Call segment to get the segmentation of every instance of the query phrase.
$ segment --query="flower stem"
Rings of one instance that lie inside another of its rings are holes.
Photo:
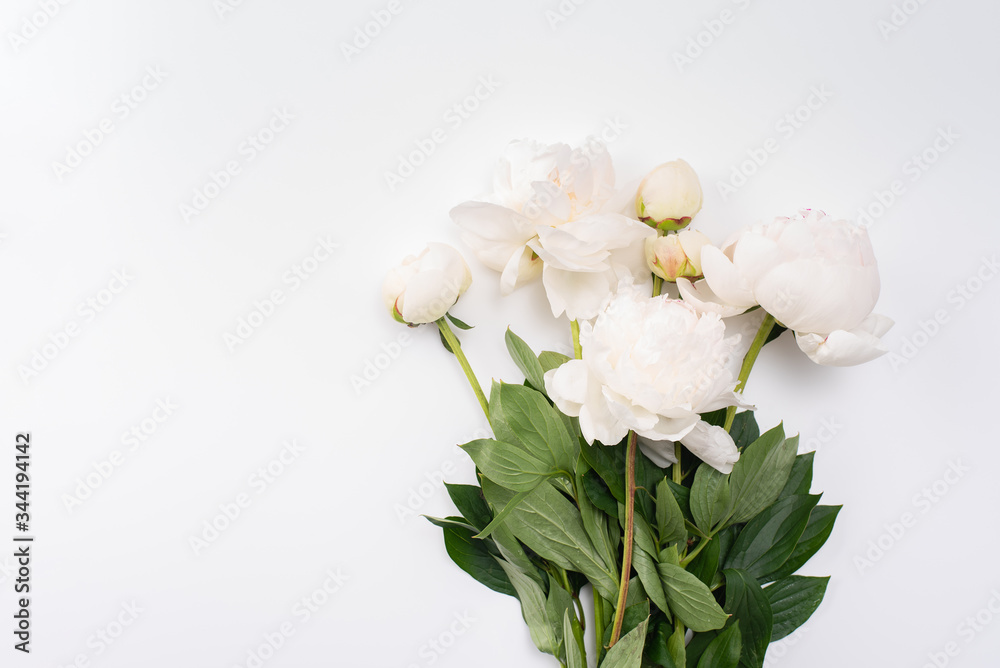
[[[580,341],[580,328],[578,320],[571,320],[571,326],[572,336],[575,359],[582,359],[582,347]]]
[[[676,462],[671,465],[673,483],[682,484],[683,480],[683,474],[681,466],[682,448],[682,444],[678,441],[674,443],[675,451],[675,456]]]
[[[613,647],[620,638],[621,633],[631,571],[634,533],[634,500],[636,489],[635,475],[637,442],[637,434],[630,430],[628,439],[627,454],[626,522],[621,580],[613,629],[608,648]]]
[[[711,539],[712,538],[702,538],[692,552],[685,557],[680,562],[680,567],[686,568],[698,555]]]
[[[605,621],[604,598],[595,590],[593,596],[595,625],[596,653],[597,663],[599,666],[603,653],[603,638],[606,626]]]
[[[474,374],[457,338],[447,322],[445,316],[435,322],[436,323],[442,335],[459,362],[488,420],[490,419],[488,403],[481,386],[478,380]]]
[[[652,296],[656,297],[660,296],[662,291],[663,279],[658,276],[654,275],[653,278],[653,289]]]
[[[761,324],[756,336],[744,359],[735,391],[742,394],[751,371],[757,358],[776,322],[774,317],[768,313]],[[724,427],[727,432],[731,429],[737,410],[737,406],[729,406],[727,410]]]

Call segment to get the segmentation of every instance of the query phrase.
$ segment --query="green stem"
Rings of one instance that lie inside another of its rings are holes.
[[[488,421],[490,417],[488,402],[478,380],[472,370],[467,358],[462,350],[461,345],[447,322],[445,316],[435,322],[436,323],[442,335],[459,362],[478,400]]]
[[[744,359],[735,391],[742,394],[745,388],[748,378],[756,360],[775,324],[775,318],[768,313],[761,324],[756,336]],[[729,406],[727,410],[724,427],[727,432],[731,429],[737,410],[737,406]]]
[[[571,320],[571,326],[572,336],[575,359],[582,359],[582,347],[580,341],[580,328],[578,320]]]
[[[597,665],[599,665],[603,654],[603,638],[606,627],[605,618],[604,599],[598,592],[594,591],[594,610]]]
[[[702,550],[709,542],[711,538],[706,539],[701,539],[693,551],[680,561],[680,566],[684,568],[694,560]]]
[[[585,615],[582,604],[579,598],[578,592],[574,590],[569,580],[567,572],[559,566],[553,566],[556,572],[557,578],[564,589],[570,593],[575,605],[578,620],[582,630],[586,629]]]
[[[676,462],[671,465],[673,483],[682,484],[683,480],[683,473],[681,468],[682,446],[678,440],[674,445],[675,447],[675,456]]]
[[[653,289],[652,296],[657,297],[661,295],[662,291],[663,279],[660,277],[654,274],[653,279]]]
[[[625,529],[623,558],[621,580],[612,634],[608,647],[613,647],[620,638],[621,633],[631,571],[634,533],[634,506],[636,486],[635,477],[637,441],[637,434],[630,430],[628,439],[627,454],[626,524]]]

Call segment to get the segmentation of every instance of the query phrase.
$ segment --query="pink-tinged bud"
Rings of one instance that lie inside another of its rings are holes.
[[[638,218],[647,224],[662,231],[676,231],[684,228],[701,209],[703,200],[702,189],[697,175],[685,160],[676,160],[661,165],[650,172],[641,183],[636,196],[636,209]]]
[[[653,273],[666,281],[675,282],[679,277],[692,278],[701,277],[702,271],[700,259],[702,247],[711,243],[705,235],[695,230],[684,230],[678,233],[647,239],[645,248],[647,264]]]

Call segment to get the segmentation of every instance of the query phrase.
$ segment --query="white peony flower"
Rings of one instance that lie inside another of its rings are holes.
[[[683,160],[677,160],[660,165],[652,170],[640,184],[636,198],[636,211],[640,220],[663,231],[679,230],[687,226],[691,220],[701,209],[703,201],[703,192],[697,175],[689,164]]]
[[[770,223],[752,226],[721,249],[707,246],[702,250],[701,259],[705,280],[695,284],[680,278],[677,286],[683,298],[703,312],[713,312],[725,317],[741,313],[758,304],[784,326],[794,331],[800,348],[815,362],[826,365],[843,366],[864,363],[888,351],[879,338],[893,325],[890,319],[872,313],[880,293],[880,279],[871,243],[866,230],[847,221],[834,219],[819,211],[804,210],[792,218],[779,218]]]
[[[430,243],[419,255],[406,257],[401,264],[390,271],[384,282],[382,292],[384,302],[392,315],[398,321],[412,325],[426,324],[437,320],[444,316],[471,284],[472,280],[470,269],[459,252],[448,244]]]
[[[541,274],[554,314],[566,313],[571,319],[594,317],[622,276],[642,277],[646,268],[640,269],[630,245],[635,245],[641,258],[643,234],[638,233],[638,222],[621,214],[632,205],[632,196],[614,190],[615,174],[605,145],[595,141],[578,150],[561,143],[547,146],[527,141],[511,142],[496,170],[493,193],[481,201],[466,202],[452,209],[451,218],[462,228],[462,239],[485,265],[501,273],[501,291],[505,295]]]
[[[704,423],[698,415],[733,405],[743,405],[734,391],[736,380],[726,365],[740,337],[725,337],[725,326],[716,314],[699,315],[691,306],[677,300],[647,297],[639,288],[625,284],[593,325],[581,323],[582,360],[571,360],[545,374],[545,388],[556,405],[564,414],[580,418],[582,433],[589,442],[618,443],[633,429],[642,439],[642,450],[661,467],[674,460],[674,441],[678,441],[704,461],[724,473],[729,473],[740,454],[726,430]]]

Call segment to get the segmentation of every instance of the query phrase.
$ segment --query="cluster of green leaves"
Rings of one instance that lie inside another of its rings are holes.
[[[786,438],[781,424],[762,435],[751,411],[738,414],[730,432],[742,453],[731,474],[722,474],[685,451],[679,464],[680,474],[660,468],[642,454],[637,455],[632,568],[620,640],[608,650],[621,575],[626,499],[626,444],[588,444],[581,436],[578,421],[559,412],[544,393],[544,374],[569,359],[549,351],[536,356],[521,339],[508,330],[507,347],[526,379],[523,385],[493,383],[488,401],[494,439],[478,439],[462,446],[476,463],[480,485],[446,485],[461,516],[430,520],[443,528],[447,552],[456,564],[488,588],[518,598],[534,644],[569,668],[586,667],[580,588],[589,583],[593,587],[597,634],[604,642],[596,650],[601,668],[762,668],[768,644],[789,635],[812,615],[825,595],[828,579],[793,575],[820,549],[831,533],[839,507],[818,505],[819,496],[810,494],[814,454],[797,455],[797,437]],[[702,416],[707,421],[721,426],[725,416],[723,411]],[[695,632],[690,642],[684,642],[687,629]]]

